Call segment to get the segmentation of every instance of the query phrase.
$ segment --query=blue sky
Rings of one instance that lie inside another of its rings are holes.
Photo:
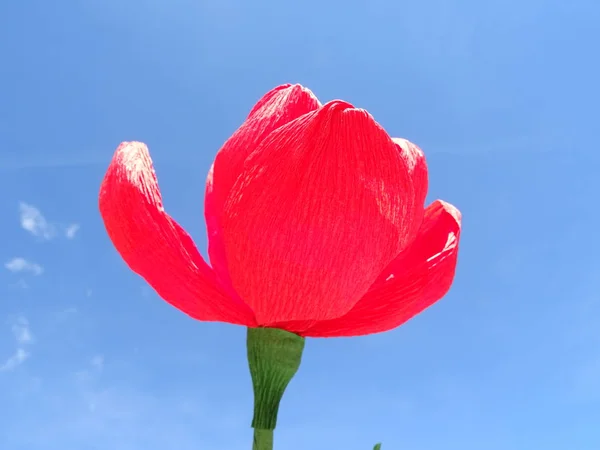
[[[411,139],[425,149],[430,169],[430,200],[441,198],[459,206],[464,216],[456,284],[446,298],[398,330],[370,337],[308,341],[301,369],[284,396],[275,447],[288,450],[323,449],[366,450],[381,439],[385,450],[597,450],[600,446],[600,234],[597,126],[600,70],[598,57],[600,6],[595,0],[464,1],[258,1],[20,0],[0,3],[0,415],[0,448],[8,450],[233,450],[250,448],[252,395],[245,354],[245,330],[231,325],[197,323],[160,300],[118,257],[103,228],[96,205],[99,184],[114,150],[122,140],[142,140],[150,146],[168,211],[190,232],[206,255],[203,203],[204,180],[216,151],[264,92],[283,82],[299,82],[311,88],[323,102],[337,97],[369,110],[390,134]]]

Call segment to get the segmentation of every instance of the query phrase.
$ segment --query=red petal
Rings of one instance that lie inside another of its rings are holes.
[[[413,238],[407,231],[413,228],[413,191],[407,165],[393,141],[368,113],[336,100],[272,132],[246,161],[245,169],[232,190],[225,206],[223,221],[223,241],[233,288],[255,312],[259,324],[266,326],[287,320],[327,320],[344,315],[364,295],[380,273]]]
[[[302,328],[311,325],[299,323],[281,324],[282,328],[298,332],[304,336],[318,337],[355,336],[381,332],[396,328],[440,299],[447,293],[453,281],[457,259],[461,222],[460,212],[453,206],[441,201],[436,201],[427,208],[421,230],[411,246],[389,265],[369,291],[346,316],[332,320],[320,322],[309,328]]]
[[[130,268],[145,279],[164,300],[194,318],[205,321],[220,321],[250,326],[255,325],[253,313],[248,306],[227,296],[219,286],[213,272],[203,259],[190,237],[164,210],[153,166],[146,145],[136,142],[124,142],[117,149],[101,186],[99,206],[108,233],[115,247]]]
[[[311,91],[299,85],[288,85],[277,86],[265,95],[254,107],[246,120],[242,125],[226,142],[218,153],[210,170],[207,182],[205,198],[205,214],[209,243],[209,255],[212,266],[223,283],[229,285],[230,283],[223,245],[222,234],[222,217],[224,205],[231,189],[243,170],[244,162],[266,136],[279,127],[303,115],[320,107],[320,103]]]
[[[413,211],[415,219],[412,223],[412,227],[409,231],[409,235],[416,236],[418,232],[422,222],[424,211],[424,206],[428,189],[428,170],[424,154],[420,148],[413,143],[403,138],[391,138],[397,146],[402,158],[406,161],[412,181],[413,194],[414,198]]]

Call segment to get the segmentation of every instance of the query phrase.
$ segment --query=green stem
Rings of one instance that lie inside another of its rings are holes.
[[[254,393],[254,415],[251,427],[255,428],[253,450],[273,450],[273,431],[276,425],[280,401],[287,386],[299,368],[304,347],[304,338],[292,333],[280,329],[270,328],[249,328],[247,335],[247,352]]]
[[[252,450],[273,450],[273,430],[269,430],[255,429],[254,432],[253,445]]]

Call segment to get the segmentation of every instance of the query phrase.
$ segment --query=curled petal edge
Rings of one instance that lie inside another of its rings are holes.
[[[138,142],[124,142],[117,148],[101,186],[99,201],[99,207],[108,234],[116,249],[129,267],[148,282],[165,301],[193,318],[204,321],[218,321],[249,326],[256,326],[254,314],[246,304],[229,296],[219,284],[211,268],[207,265],[187,232],[165,212],[152,162],[145,144]]]

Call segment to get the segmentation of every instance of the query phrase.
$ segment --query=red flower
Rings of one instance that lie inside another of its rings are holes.
[[[427,168],[422,151],[405,139],[392,139],[367,112],[339,100],[321,105],[313,93],[299,85],[283,85],[267,93],[252,110],[246,120],[220,150],[208,175],[205,204],[211,267],[207,265],[188,234],[164,211],[152,163],[145,144],[127,141],[118,147],[101,186],[100,209],[110,238],[129,267],[144,278],[163,299],[197,320],[226,322],[253,327],[276,327],[305,336],[349,336],[381,332],[397,327],[441,298],[451,286],[456,266],[461,217],[457,208],[439,200],[424,208],[427,185]]]

